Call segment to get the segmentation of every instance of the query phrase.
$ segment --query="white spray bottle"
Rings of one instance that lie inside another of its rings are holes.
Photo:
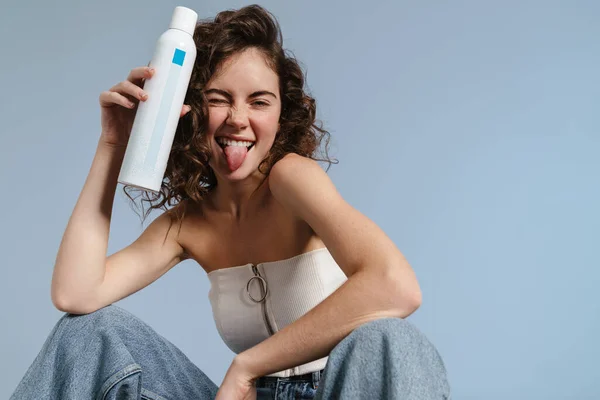
[[[196,47],[193,36],[198,17],[197,13],[188,8],[179,6],[174,10],[168,30],[163,33],[158,40],[153,57],[149,65],[156,70],[152,78],[145,81],[143,88],[148,94],[148,100],[139,102],[120,172],[118,182],[154,192],[159,192],[163,180],[176,129],[180,119],[180,114],[188,87],[196,56]]]

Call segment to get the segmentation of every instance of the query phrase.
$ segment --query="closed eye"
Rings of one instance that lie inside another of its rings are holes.
[[[227,100],[221,99],[210,99],[208,100],[209,104],[226,104],[228,103]]]

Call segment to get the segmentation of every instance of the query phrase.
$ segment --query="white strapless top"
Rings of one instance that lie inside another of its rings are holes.
[[[212,306],[213,315],[218,332],[225,343],[232,351],[238,354],[256,345],[302,316],[326,298],[348,279],[326,248],[321,248],[284,260],[255,264],[249,263],[241,266],[231,267],[211,271],[208,275],[211,285],[208,296]],[[308,363],[268,375],[268,376],[285,377],[299,375],[324,369],[328,356]]]

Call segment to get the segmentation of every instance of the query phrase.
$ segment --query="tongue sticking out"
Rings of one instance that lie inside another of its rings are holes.
[[[241,165],[245,159],[248,152],[247,146],[226,146],[224,151],[230,171],[232,172],[238,169]]]

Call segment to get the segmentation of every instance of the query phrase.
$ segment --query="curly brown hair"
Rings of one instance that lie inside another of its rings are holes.
[[[167,206],[187,203],[200,204],[207,194],[217,185],[216,176],[208,163],[211,149],[205,135],[208,119],[208,105],[203,91],[208,82],[228,58],[250,48],[256,48],[263,54],[267,63],[278,76],[281,102],[280,129],[268,156],[259,164],[259,171],[267,177],[273,165],[288,153],[294,153],[311,158],[316,161],[324,161],[330,164],[339,162],[330,160],[328,156],[329,134],[316,119],[316,101],[304,91],[305,77],[298,62],[290,52],[283,49],[283,39],[278,22],[272,14],[259,5],[250,5],[237,10],[222,11],[213,19],[199,21],[194,32],[197,54],[185,100],[192,108],[178,123],[162,186],[158,194],[127,185],[123,190],[135,205],[135,199],[128,193],[128,189],[144,195],[142,202],[148,202],[152,206],[143,214],[142,223],[153,209],[163,208],[167,212]],[[324,138],[326,138],[324,159],[314,156]],[[183,219],[186,207],[175,207],[179,212],[175,213],[179,221]]]

